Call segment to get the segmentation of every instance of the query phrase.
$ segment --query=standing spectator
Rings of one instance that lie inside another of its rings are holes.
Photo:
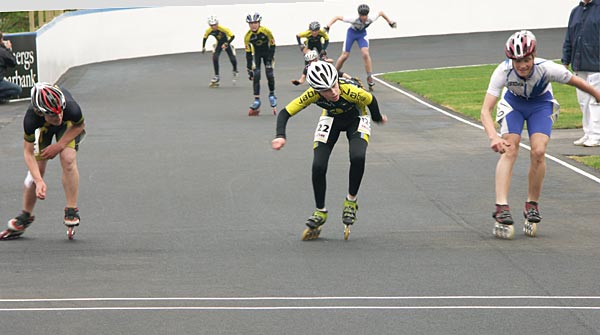
[[[562,64],[566,67],[570,65],[576,76],[581,78],[597,89],[600,89],[600,4],[593,0],[581,0],[578,6],[573,9],[569,18],[568,27],[563,46]],[[573,142],[576,145],[582,145],[588,147],[595,147],[600,146],[600,107],[592,96],[580,89],[576,89],[577,97],[582,113],[582,124],[584,135],[579,139]]]
[[[0,33],[0,97],[0,101],[4,101],[10,99],[8,98],[17,97],[21,94],[22,88],[14,83],[4,80],[8,68],[16,67],[17,64],[16,59],[12,51],[12,44],[10,40],[4,40],[2,31]]]

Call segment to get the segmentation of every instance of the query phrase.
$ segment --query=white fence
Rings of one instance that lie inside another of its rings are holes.
[[[389,17],[398,23],[397,29],[391,29],[382,18],[367,29],[369,39],[431,35],[440,35],[472,32],[566,27],[571,9],[578,4],[577,0],[546,0],[542,2],[530,0],[485,1],[477,0],[431,0],[427,1],[379,0],[366,1],[344,0],[326,0],[321,2],[302,2],[225,5],[181,6],[92,10],[86,10],[62,15],[38,31],[37,40],[39,80],[54,82],[70,67],[102,61],[158,55],[200,51],[203,34],[208,27],[206,19],[209,15],[217,15],[222,25],[231,29],[237,37],[233,43],[236,48],[243,48],[243,36],[249,28],[244,19],[248,13],[259,12],[263,18],[262,24],[272,30],[278,45],[296,44],[295,34],[306,29],[311,21],[320,21],[323,26],[334,16],[355,15],[358,4],[365,2],[375,11],[383,10]],[[332,43],[344,39],[348,25],[338,21],[329,32]]]

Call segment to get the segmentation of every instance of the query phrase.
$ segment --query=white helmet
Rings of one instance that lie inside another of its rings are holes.
[[[338,74],[337,70],[334,65],[327,62],[321,61],[315,61],[310,64],[307,70],[307,75],[306,77],[309,84],[312,88],[318,91],[327,90],[333,87],[338,80]]]
[[[317,59],[319,55],[318,54],[316,50],[309,50],[304,56],[304,58],[306,62],[310,62]]]
[[[214,25],[218,24],[218,20],[216,16],[212,15],[208,17],[208,24],[210,25]]]

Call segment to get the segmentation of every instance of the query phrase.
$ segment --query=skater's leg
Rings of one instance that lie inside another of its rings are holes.
[[[212,56],[213,65],[215,76],[219,76],[220,67],[219,64],[219,58],[222,50],[218,45]]]
[[[348,199],[355,200],[364,174],[366,158],[366,153],[368,142],[364,139],[355,135],[349,141],[349,155],[350,163],[349,176]]]
[[[319,142],[316,142],[316,147],[314,148],[312,170],[312,182],[316,208],[325,209],[326,185],[326,175],[328,167],[328,161],[332,151],[335,142],[330,145]]]
[[[528,177],[529,180],[528,185],[528,197],[527,201],[538,201],[540,197],[546,170],[546,162],[545,157],[546,149],[550,139],[547,135],[540,133],[533,133],[530,138],[531,147],[530,156],[530,165]]]
[[[77,207],[78,196],[79,186],[79,175],[77,163],[76,158],[77,153],[75,149],[67,147],[61,152],[60,157],[62,169],[62,182],[65,194],[67,205],[67,207],[73,208]]]
[[[265,67],[265,71],[267,79],[270,95],[274,95],[275,87],[275,82],[273,65],[271,60],[269,59],[270,60],[265,59],[264,63]]]
[[[342,68],[345,62],[348,58],[349,56],[349,52],[344,51],[337,60],[335,66],[338,71]]]
[[[233,49],[231,45],[230,45],[226,48],[226,52],[228,56],[233,68],[233,72],[237,73],[238,72],[237,67],[237,60],[233,52]]]
[[[505,152],[501,155],[496,167],[495,181],[496,195],[496,204],[508,204],[508,196],[510,188],[512,175],[513,167],[518,155],[520,135],[514,134],[504,134],[502,137],[511,144],[505,148]]]

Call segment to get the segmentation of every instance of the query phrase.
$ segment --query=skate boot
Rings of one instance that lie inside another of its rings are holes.
[[[237,81],[238,75],[238,71],[234,70],[232,74],[232,83],[235,87]]]
[[[214,88],[219,87],[220,83],[220,79],[219,76],[216,76],[212,78],[210,83],[209,86],[209,87]]]
[[[500,205],[496,204],[496,211],[492,215],[496,220],[494,228],[493,233],[496,237],[504,239],[513,239],[514,235],[513,219],[508,205]]]
[[[308,219],[306,223],[307,228],[303,231],[301,240],[305,241],[315,239],[319,237],[321,230],[322,225],[326,222],[327,218],[327,211],[323,211],[315,210],[311,216]]]
[[[372,76],[368,76],[367,78],[368,88],[369,86],[369,91],[373,91],[374,89],[375,83]]]
[[[78,208],[73,208],[65,207],[64,224],[67,228],[67,236],[69,240],[72,240],[74,236],[75,232],[75,227],[79,226],[80,221],[80,217]]]
[[[258,116],[260,112],[260,109],[261,103],[259,98],[255,98],[255,99],[250,108],[248,112],[248,116]]]
[[[35,217],[30,215],[31,214],[22,210],[22,213],[16,217],[8,221],[8,228],[0,233],[0,240],[6,240],[19,238],[24,232],[30,224],[34,221]]]
[[[277,105],[277,99],[274,94],[275,93],[271,93],[269,96],[269,100],[270,104],[273,109],[273,115],[276,115],[277,111],[276,107]]]
[[[530,202],[526,202],[523,214],[524,214],[525,220],[523,230],[526,236],[535,237],[537,232],[537,223],[541,222],[541,218],[538,207],[538,203],[533,201],[528,201]]]
[[[350,227],[356,220],[356,214],[358,207],[356,200],[354,201],[349,200],[346,198],[344,202],[344,208],[342,216],[342,221],[345,226],[344,231],[344,240],[348,240],[350,233]]]

